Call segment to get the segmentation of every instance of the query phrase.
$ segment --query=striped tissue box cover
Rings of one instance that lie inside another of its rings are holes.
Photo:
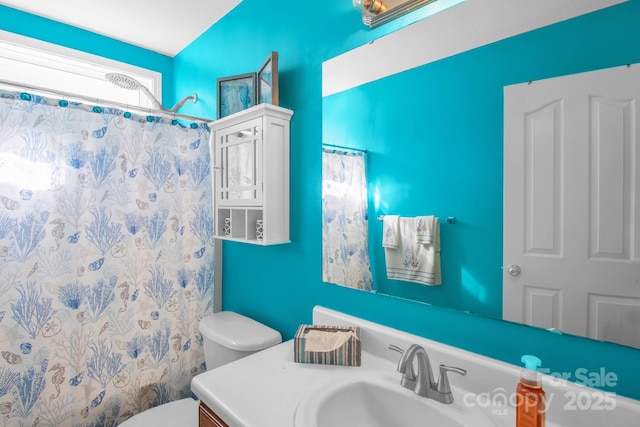
[[[300,325],[294,338],[294,361],[300,363],[325,364],[334,365],[357,366],[361,366],[361,341],[360,328],[355,326],[337,326],[305,325]],[[322,352],[305,351],[306,336],[311,330],[330,333],[335,332],[354,332],[355,336],[350,338],[341,346],[335,350]]]

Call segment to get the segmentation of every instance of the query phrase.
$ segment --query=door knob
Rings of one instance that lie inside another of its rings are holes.
[[[519,265],[510,265],[508,268],[508,273],[512,276],[519,276],[521,273],[521,269]]]

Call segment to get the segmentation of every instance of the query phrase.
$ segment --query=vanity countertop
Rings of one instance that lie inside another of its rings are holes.
[[[318,384],[341,378],[346,374],[354,372],[363,372],[369,369],[383,369],[395,372],[390,362],[370,354],[363,355],[362,366],[358,367],[296,363],[293,359],[293,339],[234,362],[194,377],[191,387],[193,391],[202,401],[231,426],[256,427],[294,427],[295,408],[303,395]]]
[[[445,364],[467,369],[466,377],[454,376],[450,379],[456,402],[469,402],[483,411],[499,427],[511,427],[516,423],[513,402],[505,406],[483,405],[482,397],[503,402],[511,397],[519,380],[520,368],[512,365],[390,328],[316,306],[313,319],[315,324],[332,325],[356,325],[362,328],[362,366],[356,367],[299,363],[294,362],[293,340],[286,342],[194,377],[191,386],[193,392],[231,427],[295,427],[296,408],[301,399],[326,385],[353,375],[383,372],[385,376],[397,376],[399,388],[401,375],[395,370],[399,354],[388,350],[390,343],[404,349],[414,342],[427,349],[433,366]],[[543,374],[543,383],[549,405],[546,423],[548,427],[599,427],[606,425],[621,427],[636,425],[640,414],[640,401],[604,393],[572,383],[560,384],[553,378]],[[584,404],[586,397],[593,405],[589,408],[573,408],[577,403]]]

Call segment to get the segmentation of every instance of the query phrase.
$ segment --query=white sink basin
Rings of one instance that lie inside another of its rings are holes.
[[[451,404],[444,404],[417,395],[410,390],[403,388],[399,382],[400,376],[377,371],[367,371],[330,383],[325,383],[306,393],[297,406],[295,416],[295,427],[387,427],[391,426],[404,427],[416,426],[459,427],[496,427],[486,414],[476,408],[470,408],[461,403],[462,399],[454,392],[454,397],[459,399]]]

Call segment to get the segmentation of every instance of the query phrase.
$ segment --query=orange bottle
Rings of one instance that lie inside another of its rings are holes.
[[[525,368],[521,374],[521,378],[516,391],[516,427],[545,427],[546,399],[540,376],[536,369],[541,365],[541,360],[535,356],[525,355],[520,360],[525,364]]]

